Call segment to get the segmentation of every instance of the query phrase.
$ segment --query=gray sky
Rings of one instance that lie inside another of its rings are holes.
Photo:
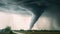
[[[31,11],[27,9],[27,7],[24,7],[26,8],[19,6],[22,5],[23,5],[23,6],[28,4],[29,3],[31,2],[29,0],[17,1],[18,0],[13,1],[15,0],[0,0],[0,24],[1,22],[0,27],[1,29],[6,27],[7,25],[13,27],[11,28],[14,29],[18,29],[18,30],[21,29],[25,28],[23,29],[28,29],[32,18],[32,12],[29,12]],[[50,30],[60,30],[60,6],[54,5],[54,1],[50,6],[42,15],[37,22],[33,28],[38,30],[42,29],[45,30],[43,29]],[[45,3],[45,1],[40,1],[42,2],[39,1],[39,2],[35,0],[36,1],[30,3],[35,3],[39,5],[43,4],[41,3],[43,2]],[[27,1],[28,1],[30,2],[25,3],[23,3]],[[32,1],[34,0],[30,0]],[[29,9],[31,9],[30,7]],[[58,3],[58,2],[57,1],[57,3]],[[22,4],[20,4],[20,3],[21,3]],[[48,4],[47,5],[48,7]],[[8,24],[9,24],[10,25],[8,25]],[[22,26],[23,26],[24,27],[22,27]],[[20,27],[21,28],[19,28],[19,27]]]

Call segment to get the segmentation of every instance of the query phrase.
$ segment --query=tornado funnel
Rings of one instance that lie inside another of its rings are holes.
[[[40,16],[35,15],[35,17],[34,15],[31,23],[29,31],[30,30],[33,28],[33,27],[35,23],[36,23]]]

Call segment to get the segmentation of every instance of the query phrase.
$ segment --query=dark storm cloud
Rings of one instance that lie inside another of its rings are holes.
[[[48,11],[45,11],[51,15],[47,15],[47,16],[50,16],[52,19],[53,17],[57,19],[60,14],[60,0],[21,0],[21,1],[17,1],[18,2],[17,5],[20,5],[31,10],[32,9],[33,11],[32,12],[35,13],[35,15],[37,15],[37,16],[39,15],[40,16],[40,13],[42,13],[40,10],[37,9],[41,9],[44,10],[44,9]],[[33,26],[35,24],[39,17],[38,18],[36,16],[34,20],[36,22],[32,23],[32,25],[31,25],[32,28]],[[36,18],[37,20],[35,20]],[[39,8],[38,7],[39,7]],[[57,15],[58,15],[58,16]],[[55,16],[55,17],[54,17]],[[57,17],[56,16],[57,16]]]
[[[59,1],[60,1],[60,0],[4,0],[0,0],[0,6],[8,9],[9,7],[10,9],[11,5],[17,5],[14,7],[12,7],[16,10],[20,10],[20,8],[19,7],[15,9],[15,7],[20,6],[27,8],[32,10],[32,8],[34,12],[34,10],[38,11],[39,8],[36,7],[45,8],[47,7],[47,8],[52,6],[53,5],[59,5],[60,3]],[[34,8],[34,6],[35,6],[35,7]],[[41,7],[41,6],[42,6],[43,7]],[[44,6],[45,6],[46,7],[44,7]],[[35,8],[36,8],[36,9],[35,10]]]
[[[39,15],[40,17],[43,12],[40,11],[43,10],[48,10],[45,12],[51,13],[50,16],[54,15],[55,16],[59,14],[60,12],[60,0],[0,0],[0,10],[4,8],[5,9],[12,10],[14,13],[16,10],[16,14],[17,12],[20,13],[25,14],[23,13],[28,14],[30,13],[26,10],[24,9],[26,8],[30,10],[32,10],[33,13],[38,16],[38,17],[36,17],[37,20],[36,19],[34,23],[31,24],[34,25],[36,21],[37,21],[39,17]],[[21,6],[22,6],[22,7],[21,8]],[[25,8],[22,8],[23,7]],[[10,12],[11,12],[11,11],[10,10]],[[26,11],[27,11],[27,12],[26,13]],[[48,16],[49,16],[49,15],[48,14]],[[57,18],[58,18],[58,17],[57,16]]]
[[[16,13],[21,14],[25,14],[23,15],[27,14],[25,15],[31,15],[28,11],[30,10],[26,10],[28,9],[21,7],[20,5],[16,5],[18,4],[17,0],[15,3],[15,0],[0,0],[0,12],[2,10],[6,10],[4,12]]]

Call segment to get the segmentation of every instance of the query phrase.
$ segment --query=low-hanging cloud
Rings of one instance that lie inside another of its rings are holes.
[[[12,13],[20,14],[24,14],[25,16],[25,14],[27,15],[31,15],[33,14],[29,11],[31,10],[25,9],[27,8],[21,7],[21,6],[16,4],[16,2],[15,2],[12,0],[0,0],[0,11]],[[14,3],[15,3],[15,4],[14,4]]]

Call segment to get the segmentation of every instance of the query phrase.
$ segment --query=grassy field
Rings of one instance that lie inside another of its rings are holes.
[[[60,34],[60,32],[24,32],[26,33],[21,33],[24,34]],[[0,33],[1,34],[12,34],[10,33]],[[21,34],[19,33],[14,33],[17,34]]]
[[[39,31],[41,30],[37,31],[39,30],[25,30],[17,31],[16,29],[16,31],[12,33],[13,32],[0,32],[0,34],[56,34],[60,34],[60,31],[49,31],[45,30]],[[18,33],[16,33],[16,32],[17,32]]]
[[[60,31],[44,31],[36,32],[32,31],[34,32],[25,32],[25,34],[60,34]]]
[[[21,33],[21,31],[19,32],[18,30],[19,33],[26,34],[60,34],[60,31],[52,30],[54,31],[42,30],[37,31],[39,30],[24,30],[24,31],[23,33],[23,29]]]
[[[28,33],[24,33],[27,34],[60,34],[60,32],[26,32]]]

